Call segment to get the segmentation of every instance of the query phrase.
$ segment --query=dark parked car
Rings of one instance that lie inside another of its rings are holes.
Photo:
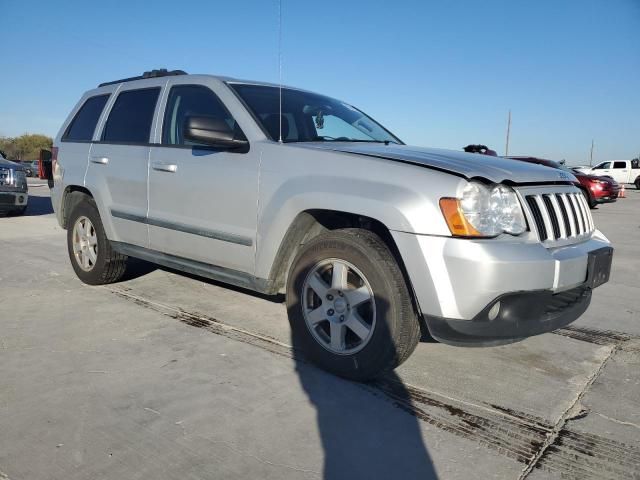
[[[576,184],[584,193],[589,205],[593,209],[597,204],[604,203],[614,202],[617,200],[620,188],[619,184],[612,178],[607,176],[598,176],[585,174],[552,160],[530,157],[513,156],[511,157],[505,157],[516,160],[539,164],[553,168],[564,170],[574,175],[578,181]]]
[[[0,153],[0,214],[16,214],[20,215],[24,213],[27,207],[28,199],[28,190],[25,172],[23,168],[20,164],[6,160]]]

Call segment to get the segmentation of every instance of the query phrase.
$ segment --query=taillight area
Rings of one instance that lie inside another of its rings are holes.
[[[52,147],[51,152],[52,169],[55,173],[56,164],[57,166],[58,156],[58,147]]]
[[[44,176],[47,180],[49,188],[54,188],[54,179],[57,177],[59,180],[61,176],[60,174],[58,162],[58,147],[51,147],[50,158],[50,168],[46,167],[44,168],[45,172]],[[49,165],[49,162],[46,163]]]

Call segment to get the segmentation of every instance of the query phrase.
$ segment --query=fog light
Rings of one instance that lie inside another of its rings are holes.
[[[501,305],[499,300],[491,308],[488,313],[488,318],[491,322],[492,321],[496,318],[500,310]]]

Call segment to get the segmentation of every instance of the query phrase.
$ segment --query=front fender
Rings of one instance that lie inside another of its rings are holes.
[[[310,210],[325,210],[348,213],[372,218],[380,222],[390,230],[418,233],[429,233],[439,235],[450,235],[449,231],[439,210],[438,203],[439,196],[434,200],[427,182],[417,189],[409,175],[405,179],[405,184],[377,180],[369,178],[351,178],[327,175],[303,175],[278,183],[279,176],[266,172],[262,174],[261,196],[262,200],[259,211],[255,276],[259,278],[268,278],[282,242],[288,229],[301,213]],[[445,178],[439,182],[434,180],[436,192],[443,188],[443,183],[450,182],[449,188],[454,192],[460,179],[443,174],[436,174]]]

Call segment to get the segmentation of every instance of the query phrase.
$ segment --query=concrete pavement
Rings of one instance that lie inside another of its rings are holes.
[[[612,281],[596,290],[590,310],[569,328],[508,346],[478,349],[457,348],[431,342],[422,342],[410,360],[389,377],[369,385],[355,384],[333,377],[308,364],[292,349],[282,298],[269,298],[140,263],[129,280],[105,287],[88,287],[75,278],[66,253],[65,235],[51,214],[47,187],[31,186],[31,205],[26,217],[0,218],[0,470],[9,479],[370,478],[640,478],[640,214],[640,191],[628,190],[628,198],[593,211],[596,223],[616,246]]]

